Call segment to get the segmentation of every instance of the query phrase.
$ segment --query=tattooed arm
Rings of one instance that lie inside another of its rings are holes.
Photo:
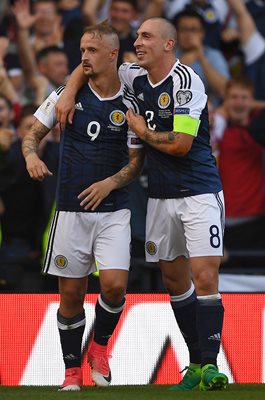
[[[46,136],[50,129],[43,125],[40,121],[36,120],[30,130],[23,139],[22,144],[22,152],[26,162],[26,167],[31,178],[37,180],[43,180],[45,176],[49,176],[53,175],[51,171],[50,172],[45,163],[40,159],[38,155],[38,151],[39,145],[42,139]]]
[[[194,137],[191,135],[179,132],[170,131],[168,132],[161,132],[152,130],[147,127],[145,121],[143,117],[134,113],[131,108],[126,115],[128,123],[131,129],[136,133],[139,138],[151,146],[162,152],[169,154],[174,155],[181,157],[185,156],[189,151],[192,145]]]
[[[102,201],[102,200],[108,196],[111,191],[115,190],[127,185],[132,181],[140,174],[143,167],[144,161],[144,148],[139,148],[135,149],[129,148],[129,160],[128,164],[123,167],[118,173],[103,180],[95,183],[90,186],[80,193],[78,197],[81,201],[80,205],[86,209],[90,209],[94,211]]]

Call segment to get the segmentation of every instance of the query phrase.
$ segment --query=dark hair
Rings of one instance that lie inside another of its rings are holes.
[[[206,26],[206,24],[204,18],[196,11],[192,8],[191,7],[187,7],[187,8],[180,12],[181,13],[176,14],[172,21],[172,22],[178,30],[178,25],[181,18],[196,18],[200,22],[203,29],[205,30]]]
[[[130,4],[137,12],[138,8],[138,2],[135,0],[112,0],[112,3],[118,2],[122,2]]]
[[[63,49],[59,47],[54,45],[55,46],[49,46],[42,49],[38,51],[36,55],[36,59],[37,63],[41,61],[46,58],[49,54],[53,53],[57,53],[66,54],[64,50]]]
[[[21,120],[30,115],[33,115],[37,109],[37,106],[35,104],[31,103],[22,107],[21,112],[19,117],[19,121],[18,125],[21,121]]]

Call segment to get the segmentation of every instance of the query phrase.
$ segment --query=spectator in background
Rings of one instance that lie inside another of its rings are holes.
[[[245,4],[249,13],[250,13],[257,27],[257,28],[263,36],[264,38],[265,36],[265,1],[263,0],[245,0]]]
[[[5,65],[5,59],[9,42],[8,38],[4,37],[0,37],[0,94],[10,102],[12,106],[14,113],[13,120],[17,121],[20,111],[20,100],[16,91],[8,75]],[[0,120],[0,124],[4,125],[6,127],[5,121]],[[10,122],[8,119],[8,123]]]
[[[186,9],[192,9],[202,16],[205,22],[205,28],[206,34],[204,39],[206,44],[212,47],[220,48],[220,36],[227,17],[228,7],[225,0],[180,0],[176,1],[168,0],[156,0],[148,2],[146,10],[146,16],[149,17],[160,16],[164,15],[167,19],[171,20],[179,13]]]
[[[83,13],[86,17],[87,19],[91,21],[91,25],[96,23],[101,22],[109,18],[109,10],[111,2],[111,0],[84,0],[83,9]]]
[[[120,47],[118,61],[118,66],[124,62],[136,62],[137,60],[134,45],[133,45],[136,37],[135,33],[133,29],[133,23],[136,17],[137,13],[137,0],[112,0],[109,12],[111,23],[113,27],[118,33],[120,41]]]
[[[205,26],[203,18],[196,12],[192,10],[184,10],[175,17],[174,24],[176,26],[178,37],[177,56],[183,64],[187,65],[193,68],[196,73],[200,76],[206,88],[206,92],[214,97],[215,97],[215,103],[223,97],[225,85],[229,76],[229,70],[226,61],[220,51],[204,45],[203,43],[205,35]]]
[[[15,132],[14,126],[12,124],[13,114],[12,105],[6,97],[0,94],[0,170],[3,170],[5,167],[6,157],[6,153],[11,145],[12,141],[14,140]],[[3,203],[2,206],[3,209]]]
[[[217,112],[212,133],[214,140],[218,143],[219,161],[219,168],[225,196],[226,220],[226,227],[224,241],[227,250],[250,249],[265,249],[265,178],[264,159],[265,134],[264,111],[261,115],[253,108],[254,102],[253,94],[254,88],[251,82],[246,78],[232,80],[227,83],[224,102],[221,114]]]
[[[30,28],[37,17],[30,14],[29,7],[29,2],[26,0],[17,0],[12,8],[13,13],[16,19],[17,25],[17,29],[19,56],[24,75],[25,77],[26,85],[35,92],[33,95],[29,93],[29,99],[38,105],[41,103],[54,88],[64,84],[68,73],[68,66],[66,54],[64,53],[63,49],[59,48],[56,44],[48,46],[48,40],[44,47],[38,46],[42,48],[35,54],[30,43]],[[52,14],[54,3],[48,0],[47,3],[43,0],[38,0],[35,6],[35,8],[44,4],[44,8],[43,12],[45,15],[50,13]]]
[[[265,100],[265,82],[264,78],[265,74],[265,39],[257,29],[254,21],[246,7],[244,1],[240,0],[227,0],[236,17],[239,28],[239,36],[241,45],[245,60],[246,73],[254,84],[254,95],[256,99]]]
[[[82,17],[82,12],[81,1],[79,0],[58,0],[57,3],[58,10],[62,18],[62,24],[64,28],[68,26],[72,21],[76,20],[80,20]]]
[[[42,236],[45,225],[43,210],[43,200],[41,183],[32,181],[27,173],[21,149],[21,140],[28,131],[35,119],[32,114],[35,110],[35,106],[31,105],[23,108],[17,130],[18,139],[10,142],[4,149],[2,147],[2,153],[5,157],[5,163],[0,173],[0,194],[4,207],[4,211],[0,218],[2,233],[2,243],[0,249],[0,258],[1,272],[4,273],[7,284],[13,288],[26,289],[24,288],[40,289],[41,285],[39,277],[39,272],[42,248]],[[31,279],[34,276],[38,278],[33,284]]]
[[[13,109],[12,104],[7,97],[6,97],[2,94],[0,94],[0,128],[2,140],[6,137],[10,136],[12,138],[12,142],[14,140],[16,136],[14,124],[13,123],[14,113]]]
[[[31,44],[35,52],[37,52],[42,49],[46,47],[53,46],[62,46],[62,39],[63,31],[61,23],[61,17],[57,9],[57,2],[53,0],[35,0],[33,3],[33,14],[24,14],[24,19],[28,18],[28,20],[32,22],[33,34],[30,38]],[[23,7],[26,12],[26,6],[27,6],[29,2],[28,0],[17,0],[15,4]]]
[[[136,59],[133,44],[135,37],[133,26],[137,13],[137,0],[110,0],[104,2],[100,0],[85,0],[82,5],[82,12],[81,16],[72,19],[66,27],[64,34],[64,44],[66,52],[68,56],[70,71],[73,71],[75,67],[77,67],[79,59],[79,43],[85,27],[106,19],[110,19],[112,25],[119,35],[120,43],[120,48],[118,61],[118,65],[125,61],[135,61]],[[61,10],[61,6],[59,2],[59,6]]]
[[[45,48],[41,50],[36,54],[36,58],[38,70],[40,74],[44,76],[48,81],[45,92],[46,95],[58,87],[64,85],[66,82],[69,70],[68,69],[68,62],[67,57],[63,49],[56,46],[51,46]]]

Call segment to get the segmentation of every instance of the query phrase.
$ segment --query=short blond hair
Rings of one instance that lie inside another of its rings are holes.
[[[101,38],[104,36],[108,37],[112,43],[114,47],[119,48],[120,44],[118,35],[116,31],[111,25],[108,20],[106,20],[101,23],[89,26],[84,29],[84,34],[88,33],[93,35],[98,36]]]

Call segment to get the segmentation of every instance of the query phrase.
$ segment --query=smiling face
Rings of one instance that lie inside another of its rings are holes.
[[[56,10],[56,5],[53,1],[47,2],[41,2],[41,1],[36,3],[33,7],[34,13],[37,17],[37,21],[34,26],[35,30],[39,35],[44,36],[52,34],[56,21],[59,17]]]
[[[130,32],[131,28],[131,24],[136,15],[135,9],[134,9],[133,5],[128,2],[124,1],[115,0],[114,2],[113,0],[110,9],[110,15],[111,23],[113,27],[117,32],[122,33],[126,33]]]
[[[252,93],[248,88],[244,87],[237,85],[239,86],[233,86],[227,91],[225,101],[225,106],[227,110],[228,116],[231,122],[235,124],[242,125],[246,124],[248,120],[251,111],[253,107],[253,101],[254,101]]]
[[[95,77],[107,71],[110,67],[112,65],[116,66],[118,51],[118,49],[113,46],[110,39],[105,35],[100,35],[95,32],[90,32],[84,34],[81,39],[80,46],[81,53],[82,57],[82,62],[83,70],[84,74],[88,77]]]
[[[153,68],[158,67],[166,53],[172,53],[175,46],[175,41],[173,29],[167,22],[164,22],[160,19],[149,19],[143,23],[140,27],[137,32],[137,38],[134,44],[136,51],[137,59],[140,66],[149,70]],[[171,28],[172,30],[172,35],[171,32]]]

